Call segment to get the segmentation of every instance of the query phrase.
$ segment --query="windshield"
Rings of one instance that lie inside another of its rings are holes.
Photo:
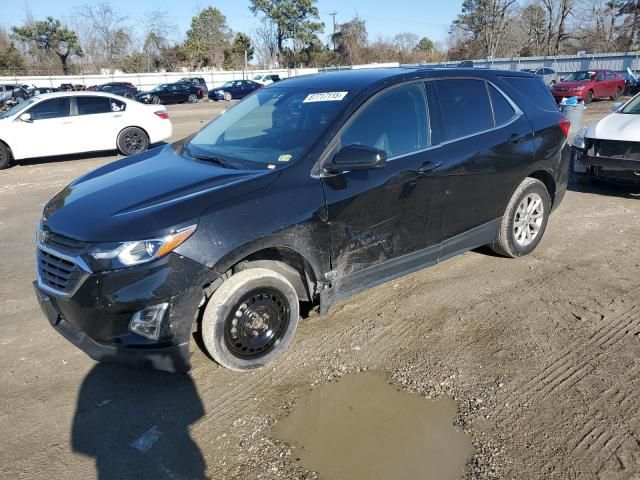
[[[164,90],[167,86],[167,84],[160,84],[152,89],[151,91],[157,91]]]
[[[228,88],[232,87],[234,82],[232,81],[228,82],[227,82],[220,87],[221,88]]]
[[[221,115],[195,135],[189,144],[189,151],[195,156],[210,156],[240,162],[246,161],[258,163],[271,169],[298,160],[305,152],[320,136],[346,105],[346,92],[325,92],[313,93],[310,89],[296,88],[271,88],[258,91]]]
[[[24,109],[33,103],[36,99],[34,96],[24,101],[15,105],[8,110],[1,114],[0,115],[0,119],[8,118]]]
[[[569,75],[563,79],[563,81],[570,82],[575,81],[579,82],[584,81],[590,81],[595,74],[595,72],[591,71],[581,71],[579,72],[575,72]]]
[[[640,114],[640,95],[636,95],[620,112],[626,114]]]

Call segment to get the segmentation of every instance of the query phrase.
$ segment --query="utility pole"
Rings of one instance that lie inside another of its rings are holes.
[[[243,79],[246,79],[247,67],[247,51],[245,48],[244,53],[244,66]]]
[[[328,15],[332,16],[333,20],[333,33],[332,37],[333,49],[334,52],[336,49],[335,41],[336,27],[336,18],[337,12],[333,12]]]

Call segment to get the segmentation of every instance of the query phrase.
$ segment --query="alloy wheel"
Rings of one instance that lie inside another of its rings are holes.
[[[515,241],[519,245],[525,247],[529,245],[535,240],[539,233],[543,223],[544,217],[544,204],[541,196],[537,193],[530,193],[524,197],[518,206],[514,218],[513,232]]]

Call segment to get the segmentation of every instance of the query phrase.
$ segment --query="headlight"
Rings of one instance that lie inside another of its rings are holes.
[[[136,241],[122,242],[110,242],[95,245],[87,254],[89,262],[96,271],[112,270],[136,265],[148,262],[163,257],[172,251],[185,241],[195,232],[197,225],[193,225],[188,227],[180,229],[173,233],[163,238]]]
[[[583,127],[578,131],[573,140],[572,145],[574,147],[582,150],[586,149],[585,137],[586,133],[588,127]]]

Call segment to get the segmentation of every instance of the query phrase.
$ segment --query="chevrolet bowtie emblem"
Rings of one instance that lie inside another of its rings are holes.
[[[40,231],[39,238],[39,242],[42,244],[46,243],[51,234],[47,231],[43,229]]]

